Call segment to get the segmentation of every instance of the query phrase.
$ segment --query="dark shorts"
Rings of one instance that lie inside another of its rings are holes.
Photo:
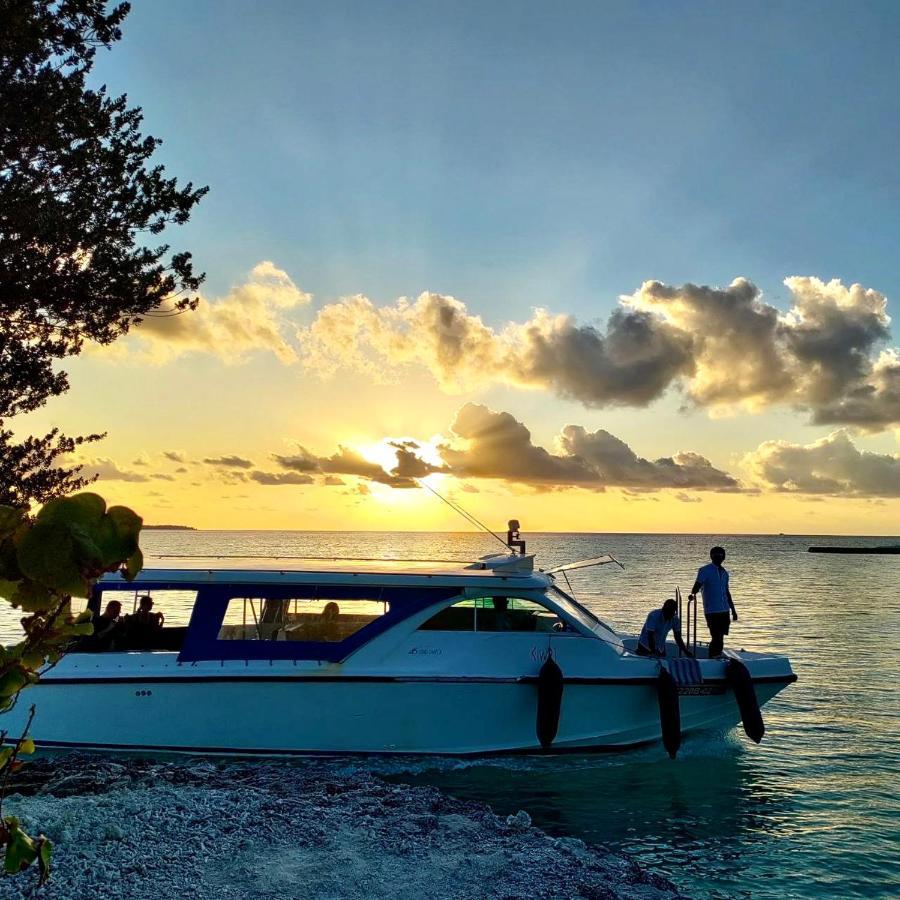
[[[712,637],[720,637],[729,634],[731,617],[729,612],[717,612],[719,613],[705,614],[705,618],[708,626],[709,631]]]

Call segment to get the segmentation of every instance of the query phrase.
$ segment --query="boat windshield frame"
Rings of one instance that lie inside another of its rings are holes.
[[[611,627],[556,584],[552,584],[548,590],[557,596],[552,597],[553,602],[560,606],[566,613],[595,634],[599,634],[598,629],[611,635],[618,640],[620,640],[618,633]]]

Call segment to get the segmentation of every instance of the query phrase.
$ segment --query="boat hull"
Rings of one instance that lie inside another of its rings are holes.
[[[31,731],[39,746],[149,750],[213,754],[433,754],[462,755],[543,751],[536,735],[537,687],[522,679],[401,679],[268,676],[212,676],[167,678],[50,679],[25,691],[5,724],[10,735],[16,735],[32,702],[37,712]],[[565,683],[558,732],[550,752],[620,749],[659,740],[660,726],[655,682],[646,679],[627,682],[582,679]],[[720,683],[680,697],[682,731],[729,727],[741,720],[733,693]],[[759,680],[754,686],[761,706],[794,678]]]

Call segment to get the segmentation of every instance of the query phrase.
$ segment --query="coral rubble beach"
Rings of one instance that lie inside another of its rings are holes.
[[[44,831],[55,843],[53,878],[47,888],[37,889],[35,872],[0,879],[0,897],[45,898],[210,898],[391,898],[397,900],[430,897],[465,900],[477,898],[672,898],[680,896],[672,884],[625,858],[568,838],[554,838],[532,826],[526,812],[501,819],[485,805],[451,799],[434,788],[389,784],[374,775],[320,760],[299,764],[145,760],[72,754],[37,759],[21,770],[3,809],[20,816],[31,829]]]

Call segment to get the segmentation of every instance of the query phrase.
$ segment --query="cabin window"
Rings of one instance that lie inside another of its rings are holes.
[[[151,590],[133,587],[126,589],[105,589],[99,596],[99,607],[94,608],[93,621],[95,632],[79,641],[74,650],[83,652],[126,651],[179,651],[182,647],[197,594],[196,590]]]
[[[390,603],[378,599],[342,598],[319,599],[310,597],[278,598],[241,597],[230,599],[218,636],[220,640],[298,641],[335,643],[343,641],[389,612]]]
[[[601,620],[592,612],[584,607],[559,588],[555,586],[551,588],[555,596],[554,600],[565,611],[587,629],[593,631],[598,625],[615,637],[619,637],[613,628]]]
[[[458,602],[441,610],[422,624],[418,630],[441,631],[475,631],[475,600],[467,599]]]
[[[420,630],[514,632],[545,632],[554,630],[560,619],[552,610],[540,603],[526,598],[494,596],[463,600],[440,611],[420,626]]]

